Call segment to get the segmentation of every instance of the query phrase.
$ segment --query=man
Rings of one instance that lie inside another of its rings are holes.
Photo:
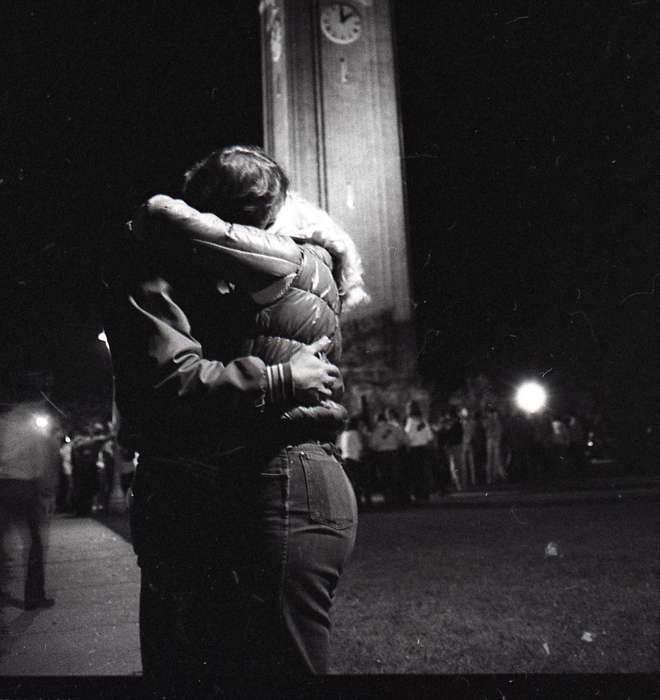
[[[288,361],[269,365],[256,356],[237,357],[231,340],[245,335],[245,325],[253,314],[250,302],[224,292],[214,276],[205,276],[200,266],[182,264],[165,250],[159,256],[130,234],[115,251],[121,250],[107,276],[107,314],[106,328],[115,372],[115,395],[120,417],[119,443],[141,454],[134,483],[135,502],[131,514],[133,542],[142,571],[140,624],[144,676],[165,684],[180,671],[189,676],[236,672],[246,609],[245,586],[241,565],[254,554],[246,544],[242,553],[236,547],[250,537],[239,525],[245,522],[246,449],[258,449],[265,436],[257,430],[263,414],[295,401],[313,408],[321,397],[332,397],[333,387],[341,382],[338,369],[315,355],[324,353],[331,346],[327,337],[299,349]],[[240,201],[254,214],[249,223],[262,228],[271,223],[287,192],[281,171],[264,167],[257,202],[250,192],[238,191],[237,219],[242,213]]]
[[[24,589],[24,606],[26,610],[52,607],[55,601],[45,594],[45,553],[47,542],[46,528],[48,517],[53,513],[59,466],[59,446],[58,431],[52,427],[52,419],[47,418],[40,403],[28,402],[15,406],[0,419],[0,588],[8,578],[7,565],[8,557],[3,545],[3,540],[12,525],[16,525],[24,545],[27,567]]]

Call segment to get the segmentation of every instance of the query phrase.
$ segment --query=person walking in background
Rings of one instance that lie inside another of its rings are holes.
[[[391,506],[400,502],[400,475],[403,452],[407,443],[407,438],[404,431],[397,421],[388,419],[385,412],[380,412],[377,417],[376,424],[371,434],[370,445],[374,462],[377,466],[381,479],[385,504]]]
[[[348,421],[346,427],[339,435],[337,439],[337,445],[344,463],[345,468],[354,490],[359,509],[371,506],[371,492],[368,465],[365,459],[363,438],[359,428],[359,421],[357,417],[351,417]]]
[[[428,420],[424,415],[418,402],[412,399],[407,406],[407,417],[404,429],[406,433],[409,447],[407,456],[408,468],[411,489],[416,501],[428,501],[432,485],[432,470],[431,465],[433,457],[434,436]]]
[[[486,412],[483,423],[486,437],[486,481],[489,485],[493,483],[496,477],[504,481],[506,477],[502,462],[502,449],[501,445],[503,429],[498,410],[493,406],[488,406]]]
[[[5,593],[4,588],[10,578],[8,553],[4,542],[12,526],[16,526],[23,543],[23,552],[27,565],[24,587],[24,606],[26,610],[51,607],[56,602],[45,594],[45,560],[48,536],[47,527],[49,518],[53,513],[58,482],[60,457],[60,445],[57,426],[53,426],[54,418],[46,416],[40,403],[23,403],[13,408],[0,418],[0,593]]]

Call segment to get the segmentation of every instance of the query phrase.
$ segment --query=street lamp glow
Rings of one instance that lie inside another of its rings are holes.
[[[104,331],[102,331],[98,334],[97,338],[100,342],[101,341],[106,344],[107,347],[108,343],[108,340],[106,335]]]
[[[537,382],[533,381],[529,381],[522,384],[517,390],[515,398],[516,404],[523,410],[528,413],[535,413],[543,409],[547,402],[547,392],[544,387]]]
[[[47,429],[49,425],[49,421],[48,417],[44,415],[39,414],[34,416],[34,421],[36,426],[39,430],[43,430]]]

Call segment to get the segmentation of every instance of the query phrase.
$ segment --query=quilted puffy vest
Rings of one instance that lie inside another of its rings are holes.
[[[266,305],[258,309],[254,321],[254,337],[246,338],[241,348],[243,354],[259,356],[267,364],[274,364],[288,361],[301,344],[310,344],[326,334],[333,342],[326,355],[331,362],[338,363],[341,357],[341,336],[339,320],[341,305],[337,287],[331,271],[332,259],[328,251],[317,245],[305,244],[299,246],[302,252],[302,261],[298,272],[288,288],[280,298],[274,301],[269,300]],[[254,301],[259,304],[259,293],[251,295]]]

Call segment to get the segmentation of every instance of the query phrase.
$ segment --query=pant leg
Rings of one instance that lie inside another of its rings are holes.
[[[495,468],[495,464],[494,441],[488,437],[486,447],[487,454],[486,459],[486,480],[489,485],[494,481]]]
[[[247,653],[254,673],[286,677],[327,672],[331,626],[331,610],[338,582],[354,544],[357,524],[357,506],[350,483],[338,461],[323,446],[311,444],[287,448],[260,473],[261,525],[258,536],[262,541],[261,555],[255,569],[256,577],[249,631],[246,641]]]
[[[461,454],[462,476],[462,482],[464,486],[476,486],[476,475],[474,450],[471,444],[463,447]]]
[[[462,480],[461,455],[461,445],[452,445],[447,448],[447,452],[449,463],[449,468],[452,481],[456,490],[459,491],[463,491],[464,485]]]
[[[363,478],[361,474],[362,468],[362,464],[352,459],[346,459],[344,463],[346,473],[352,485],[358,504],[362,503],[363,489]]]
[[[141,561],[140,614],[140,643],[143,674],[146,682],[152,687],[170,692],[172,687],[205,688],[219,677],[236,675],[240,673],[244,650],[242,646],[246,615],[246,599],[240,586],[241,582],[236,571],[227,566],[209,562],[201,565],[199,561]]]
[[[493,442],[494,471],[496,476],[500,477],[502,480],[506,479],[506,472],[504,466],[504,462],[502,456],[502,447],[500,439],[494,439]]]
[[[45,597],[45,554],[47,538],[47,525],[43,511],[43,506],[40,500],[38,487],[35,483],[26,508],[26,531],[28,535],[27,569],[24,592],[24,600],[28,602],[37,601]]]
[[[393,505],[399,502],[400,474],[400,466],[397,452],[393,451],[388,451],[379,453],[381,468],[383,476],[383,486],[385,503],[388,505]]]
[[[432,478],[430,463],[430,450],[426,446],[416,447],[411,449],[409,455],[409,460],[412,490],[414,495],[417,500],[428,500],[431,488]]]
[[[40,501],[38,484],[35,480],[3,479],[0,483],[0,537],[3,542],[12,524],[16,525],[22,544],[27,567],[24,589],[25,600],[30,602],[44,597],[44,541],[42,537],[43,520]],[[0,588],[9,580],[8,557],[4,545],[0,541]]]
[[[234,463],[223,463],[222,468],[211,477],[191,474],[191,465],[167,469],[162,464],[144,459],[134,476],[130,514],[132,540],[141,571],[140,611],[140,640],[143,672],[148,685],[170,695],[172,685],[185,686],[179,697],[207,697],[198,688],[205,688],[219,677],[239,673],[245,651],[242,645],[245,627],[248,580],[243,574],[245,552],[249,545],[245,504],[241,497],[239,477],[251,469],[250,460],[239,454]]]
[[[13,492],[12,483],[16,480],[0,479],[0,591],[4,590],[10,579],[10,559],[5,541],[9,534],[14,517],[15,498]]]
[[[96,464],[74,464],[73,471],[73,498],[76,515],[81,516],[88,516],[91,514],[95,495],[97,488],[97,483]]]

